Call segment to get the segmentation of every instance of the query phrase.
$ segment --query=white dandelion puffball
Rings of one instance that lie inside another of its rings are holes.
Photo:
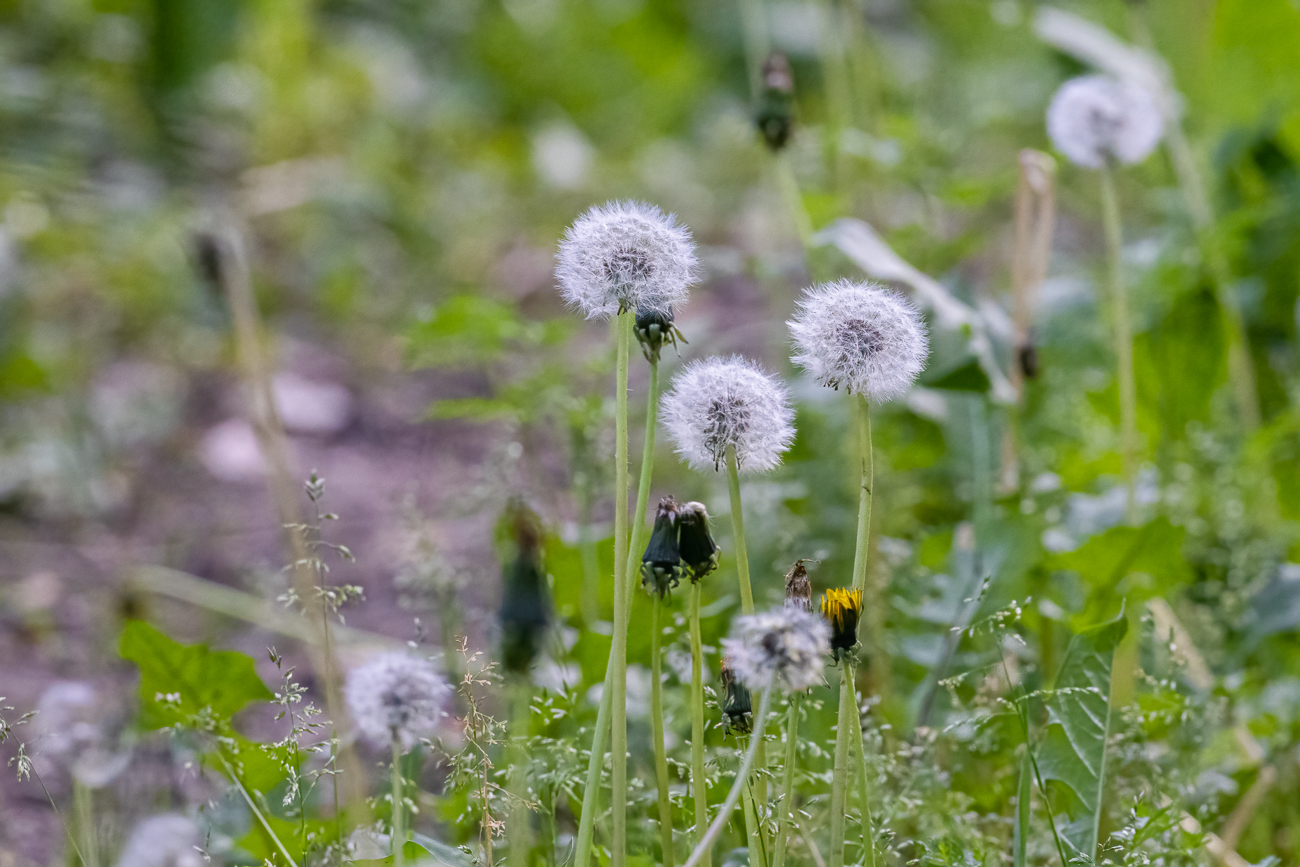
[[[698,278],[698,262],[690,232],[671,215],[650,204],[621,200],[589,209],[568,229],[558,251],[556,273],[564,300],[590,318],[609,318],[623,311],[651,311],[671,315],[673,307],[686,303],[690,287]]]
[[[735,446],[738,466],[742,471],[763,472],[775,468],[794,439],[793,413],[785,387],[773,376],[740,355],[725,359],[717,357],[691,363],[673,381],[672,390],[663,398],[662,415],[665,426],[676,444],[676,450],[695,470],[720,469],[725,460],[727,445]]]
[[[928,335],[920,312],[903,296],[875,284],[843,280],[806,289],[794,319],[788,323],[796,351],[791,360],[806,370],[820,383],[837,389],[842,385],[851,393],[859,393],[875,401],[887,401],[903,396],[924,368],[928,353]]]
[[[90,683],[79,681],[56,681],[47,688],[38,701],[32,724],[33,740],[38,750],[36,759],[40,765],[51,764],[62,768],[88,788],[103,788],[127,768],[131,758],[130,745],[122,743],[121,733],[113,718],[112,703]]]
[[[143,820],[134,827],[117,862],[117,867],[205,867],[205,858],[198,848],[201,842],[199,828],[191,819],[179,814],[163,814]]]
[[[821,683],[825,659],[830,653],[830,628],[822,618],[796,607],[784,607],[737,618],[732,630],[732,636],[722,642],[728,664],[739,680],[748,688],[755,691],[777,686],[789,692],[799,692]]]
[[[1099,170],[1112,158],[1126,165],[1143,161],[1155,148],[1163,135],[1163,117],[1154,96],[1139,86],[1102,75],[1089,75],[1069,80],[1058,89],[1047,111],[1047,129],[1054,146],[1075,164]]]
[[[385,653],[350,672],[345,685],[345,696],[352,715],[363,737],[377,748],[387,747],[395,737],[404,749],[410,749],[419,739],[433,734],[444,715],[444,704],[452,689],[432,662],[400,652]]]

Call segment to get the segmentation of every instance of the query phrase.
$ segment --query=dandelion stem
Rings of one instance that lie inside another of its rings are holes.
[[[661,641],[662,637],[661,614],[664,600],[655,592],[652,599],[651,647],[651,721],[656,775],[658,786],[658,801],[663,867],[673,867],[673,835],[668,769],[664,739],[664,724],[662,702],[661,663]]]
[[[1125,518],[1129,524],[1136,523],[1136,478],[1138,454],[1138,433],[1136,423],[1136,391],[1133,352],[1133,340],[1127,291],[1122,270],[1122,232],[1119,207],[1114,182],[1114,168],[1108,161],[1100,170],[1102,211],[1107,248],[1108,265],[1107,276],[1114,321],[1113,337],[1118,369],[1117,373],[1120,409],[1120,432],[1125,490]]]
[[[695,841],[697,847],[702,846],[708,823],[707,787],[704,756],[704,704],[702,679],[703,657],[700,621],[701,582],[693,582],[690,589],[689,614],[689,624],[692,659],[691,709],[692,729],[691,743],[692,749],[692,778],[691,782],[695,816]],[[706,850],[701,859],[704,867],[711,865],[711,854]]]
[[[634,514],[631,530],[631,543],[628,550],[628,560],[626,568],[626,580],[628,584],[627,606],[631,607],[637,579],[639,558],[645,546],[648,528],[646,522],[656,434],[659,399],[659,363],[656,359],[649,362],[649,378],[642,460]]]
[[[736,450],[734,444],[727,444],[726,449],[726,458],[731,512],[742,613],[747,615],[754,613],[754,606],[745,536],[743,512],[740,491],[738,466]]]
[[[763,730],[771,702],[772,688],[762,691],[759,707],[754,717],[754,727],[755,735],[751,739],[731,790],[714,820],[694,849],[684,867],[698,867],[708,856],[709,850],[729,821],[730,816],[747,785],[762,738],[756,734]]]
[[[868,767],[866,761],[860,716],[855,705],[852,717],[853,729],[853,752],[858,768],[863,846],[866,860],[865,867],[876,867],[872,814],[870,809]]]
[[[403,810],[404,802],[404,789],[401,768],[401,743],[395,730],[391,740],[392,751],[391,762],[392,832],[390,841],[395,865],[400,867],[404,864],[403,849],[406,839]]]
[[[830,810],[830,833],[831,845],[828,861],[829,867],[843,867],[844,862],[849,742],[853,728],[849,720],[856,712],[855,688],[849,659],[841,660],[841,678]]]
[[[74,778],[73,783],[74,807],[76,822],[82,841],[83,857],[86,867],[98,867],[99,862],[98,851],[98,838],[93,809],[93,790]]]
[[[749,858],[749,864],[753,867],[759,867],[766,863],[764,845],[753,792],[750,785],[746,785],[741,794],[743,818],[746,832]]]
[[[628,386],[629,354],[635,315],[629,311],[617,316],[615,507],[615,625],[612,645],[613,669],[611,708],[612,794],[612,867],[625,867],[626,853],[627,737],[626,722],[626,652],[629,588],[627,580],[629,475],[628,470]]]
[[[800,715],[800,694],[790,696],[785,729],[786,743],[785,760],[783,770],[783,793],[781,799],[773,867],[784,867],[794,808],[794,778],[797,759],[797,740]]]
[[[509,867],[523,867],[527,865],[530,846],[530,833],[527,802],[526,780],[527,770],[527,740],[529,732],[531,696],[526,678],[518,677],[511,685],[513,693],[513,705],[510,724],[514,759],[511,766],[509,783],[511,799],[507,834]]]
[[[854,400],[857,416],[860,470],[860,499],[852,581],[852,589],[863,591],[865,598],[867,586],[867,563],[869,551],[871,514],[874,482],[874,465],[869,402],[864,395],[858,395]],[[864,602],[863,610],[874,610],[879,607],[879,600],[872,599]],[[859,621],[859,634],[863,624]]]

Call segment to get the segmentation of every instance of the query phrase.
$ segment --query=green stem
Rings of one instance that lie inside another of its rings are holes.
[[[1136,391],[1133,352],[1133,340],[1127,292],[1122,270],[1122,233],[1118,200],[1115,188],[1113,167],[1108,161],[1100,171],[1101,183],[1102,214],[1107,247],[1108,268],[1107,276],[1114,321],[1114,346],[1118,369],[1117,373],[1120,407],[1120,431],[1125,489],[1125,516],[1128,523],[1136,523],[1136,479],[1138,455],[1138,435],[1136,423]]]
[[[852,589],[864,591],[863,611],[876,611],[879,607],[879,600],[866,600],[867,575],[874,479],[874,462],[869,402],[864,395],[858,395],[854,400],[857,418],[860,471],[860,490],[858,519],[852,579]],[[864,618],[860,618],[858,626],[860,635]]]
[[[702,586],[700,582],[693,582],[690,589],[689,616],[690,640],[692,655],[691,711],[692,731],[691,741],[692,751],[692,793],[694,801],[696,848],[702,845],[708,824],[707,781],[705,770],[704,747],[704,703],[702,678],[703,658],[700,622],[700,609]],[[703,867],[711,867],[711,854],[706,851],[703,857]]]
[[[800,694],[790,696],[785,730],[786,742],[785,760],[783,770],[783,794],[781,799],[773,867],[784,867],[794,808],[794,779],[797,760],[797,742],[800,713]]]
[[[846,658],[841,663],[841,679],[834,758],[830,812],[830,839],[831,847],[828,860],[829,867],[844,867],[849,745],[853,729],[850,720],[857,712],[851,666]]]
[[[741,796],[743,818],[747,840],[749,861],[750,867],[761,867],[765,862],[765,851],[758,816],[751,787],[747,785],[742,791]]]
[[[729,821],[730,816],[747,785],[755,760],[759,745],[762,741],[761,737],[751,737],[750,743],[738,772],[732,788],[717,815],[689,857],[684,867],[698,867],[708,856],[709,850]],[[770,705],[772,689],[762,690],[759,708],[754,717],[754,731],[758,732],[763,730]]]
[[[218,755],[228,775],[238,790],[256,819],[270,839],[276,846],[290,867],[295,867],[295,862],[282,842],[274,832],[266,819],[251,797],[246,788],[224,756]]]
[[[82,840],[83,858],[86,867],[98,867],[98,837],[95,823],[93,805],[93,790],[73,778],[74,808],[77,826]]]
[[[628,385],[629,353],[634,321],[633,313],[619,313],[617,321],[615,501],[615,625],[612,644],[613,668],[611,711],[612,793],[611,801],[612,821],[612,867],[625,867],[626,856],[627,748],[626,703],[626,648],[628,624],[628,602],[627,561],[629,549],[628,528]]]
[[[615,640],[612,644],[593,738],[577,836],[575,867],[587,867],[592,852],[601,774],[611,731],[612,700],[615,680],[620,671],[625,707],[626,661],[626,633],[633,596],[631,589],[637,573],[633,557],[644,544],[644,525],[648,502],[659,392],[657,363],[652,363],[646,422],[645,443],[637,499],[637,518],[633,527],[635,537],[625,549],[625,580],[619,580],[618,564],[622,562],[617,544],[619,513],[626,517],[626,507],[616,510]],[[622,433],[618,438],[623,445],[623,504],[627,499],[626,456],[626,412],[627,350],[630,346],[632,317],[623,313],[617,326],[620,345],[621,376],[617,376],[622,396]],[[626,755],[626,723],[624,710],[623,719],[623,754]]]
[[[626,603],[629,609],[625,614],[630,620],[630,611],[638,579],[640,558],[647,543],[649,529],[646,519],[653,465],[659,396],[659,362],[655,360],[650,362],[647,403],[642,460],[634,516],[631,528],[631,543],[628,550],[626,570],[627,592]]]
[[[673,867],[673,834],[668,769],[664,739],[664,724],[662,704],[661,661],[661,612],[664,602],[656,592],[652,600],[651,649],[651,712],[652,734],[656,774],[658,788],[659,825],[660,829],[663,867]]]
[[[404,864],[403,848],[407,837],[404,821],[404,787],[401,766],[402,750],[395,730],[391,742],[391,763],[392,831],[390,842],[395,866],[400,867]]]
[[[748,557],[739,480],[738,458],[734,444],[727,444],[725,454],[727,469],[731,512],[742,613],[747,615],[755,612]],[[765,741],[759,731],[757,759],[759,772],[755,780],[755,796],[758,803],[766,804],[766,779],[764,775],[767,766]]]
[[[527,804],[526,780],[527,774],[527,740],[529,732],[531,694],[525,678],[517,678],[511,686],[513,693],[513,705],[510,722],[514,753],[514,760],[511,766],[509,782],[511,799],[507,833],[509,867],[527,867],[530,844],[530,831]]]
[[[852,717],[854,731],[852,744],[859,780],[861,807],[861,818],[863,847],[866,858],[865,867],[876,867],[876,854],[874,850],[874,842],[873,823],[869,800],[870,788],[860,717],[856,705]]]

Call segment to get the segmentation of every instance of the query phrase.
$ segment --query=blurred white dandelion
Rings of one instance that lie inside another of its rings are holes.
[[[787,391],[777,378],[740,356],[712,358],[690,364],[675,378],[671,390],[663,399],[662,417],[678,453],[696,470],[720,469],[725,459],[727,446],[735,446],[738,467],[741,471],[764,472],[777,467],[794,438],[793,413]]]
[[[757,691],[776,686],[788,692],[802,691],[822,682],[825,660],[830,652],[830,629],[824,619],[792,605],[737,618],[730,637],[722,642],[727,663],[740,682],[751,690]]]
[[[843,280],[806,289],[795,318],[788,323],[796,351],[791,360],[809,372],[818,383],[838,389],[842,385],[851,393],[859,393],[875,401],[888,401],[904,395],[924,368],[928,352],[928,339],[925,324],[918,310],[901,295],[875,284]]]
[[[361,735],[376,748],[386,747],[394,738],[408,751],[419,739],[433,735],[445,713],[444,706],[452,688],[431,661],[399,652],[384,654],[349,672],[345,686],[345,697]]]
[[[556,273],[564,299],[588,318],[609,318],[622,311],[652,311],[671,315],[673,308],[686,302],[690,286],[697,280],[698,262],[690,233],[675,217],[648,203],[619,201],[591,208],[568,229],[558,251]]]
[[[119,775],[130,762],[131,753],[129,745],[124,745],[113,729],[105,701],[92,684],[81,681],[56,681],[47,688],[38,701],[32,725],[33,740],[39,750],[36,759],[39,764],[48,763],[62,768],[87,788],[102,788]]]
[[[117,862],[117,867],[205,867],[205,857],[199,848],[201,841],[199,828],[194,821],[180,814],[162,814],[142,820],[132,830]]]
[[[1102,75],[1088,75],[1069,80],[1060,87],[1053,98],[1047,112],[1047,131],[1055,147],[1075,164],[1088,168],[1099,169],[1112,159],[1125,164],[1133,164],[1144,160],[1160,142],[1164,129],[1163,118],[1155,97],[1141,86]]]

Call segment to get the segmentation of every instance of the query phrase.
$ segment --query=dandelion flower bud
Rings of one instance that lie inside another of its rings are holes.
[[[395,738],[408,751],[419,739],[433,735],[444,714],[443,706],[451,691],[450,685],[430,661],[398,652],[389,652],[349,672],[344,690],[346,701],[362,736],[377,748],[384,748]]]
[[[793,73],[788,59],[782,53],[772,53],[764,63],[762,69],[762,90],[754,120],[764,141],[774,153],[784,148],[790,137],[794,121],[794,86]]]
[[[666,314],[687,301],[689,288],[697,279],[698,263],[689,231],[657,207],[640,202],[620,201],[594,207],[581,216],[567,231],[557,254],[557,276],[564,299],[588,318],[607,318],[626,311],[656,311]]]
[[[921,315],[911,303],[896,293],[874,284],[843,280],[809,288],[801,299],[795,319],[787,323],[797,350],[791,361],[807,370],[819,383],[838,389],[842,383],[849,392],[862,394],[874,401],[889,401],[905,394],[924,367],[928,352],[927,332]]]
[[[735,446],[738,465],[742,471],[760,472],[774,469],[794,438],[793,415],[786,390],[775,377],[740,356],[713,358],[692,363],[674,379],[672,390],[663,399],[662,417],[679,454],[696,470],[720,469],[725,459],[727,446]]]
[[[672,310],[662,311],[640,308],[635,319],[634,331],[648,362],[658,362],[664,345],[670,343],[676,348],[679,340],[683,343],[687,342],[682,334],[675,326]]]
[[[1142,87],[1103,75],[1088,75],[1069,80],[1058,89],[1047,111],[1047,129],[1054,146],[1076,165],[1099,170],[1110,158],[1127,165],[1143,161],[1155,149],[1163,134],[1163,118],[1155,98]]]
[[[689,502],[679,508],[677,520],[679,529],[679,544],[682,563],[692,582],[697,582],[716,569],[719,561],[720,549],[712,537],[706,507],[701,502]]]
[[[498,614],[502,630],[502,659],[505,669],[517,673],[527,673],[540,648],[541,642],[550,622],[550,604],[546,579],[542,564],[542,528],[538,515],[520,502],[511,502],[504,520],[514,549],[512,558],[508,558],[503,571],[503,598]]]
[[[733,626],[732,637],[723,640],[724,651],[738,680],[751,690],[761,690],[776,686],[788,692],[799,692],[821,682],[824,659],[830,652],[830,629],[821,618],[796,608],[782,608],[738,618]]]
[[[805,565],[805,560],[801,558],[795,562],[785,576],[785,606],[799,609],[806,612],[810,612],[812,607],[811,603],[812,589]]]
[[[678,583],[682,570],[682,560],[679,542],[678,503],[670,496],[662,499],[659,504],[651,537],[642,559],[641,570],[642,587],[648,592],[655,593],[664,598]]]
[[[858,644],[857,630],[862,608],[862,591],[856,589],[834,588],[827,591],[823,597],[821,610],[831,629],[831,648],[833,656],[837,661]]]
[[[136,825],[129,836],[117,863],[117,867],[204,867],[206,859],[198,847],[202,843],[198,826],[190,819],[180,814],[162,814],[145,819]]]
[[[720,679],[723,689],[722,710],[724,730],[740,734],[748,734],[752,729],[752,700],[750,691],[738,680],[728,660],[724,655],[720,671]]]

